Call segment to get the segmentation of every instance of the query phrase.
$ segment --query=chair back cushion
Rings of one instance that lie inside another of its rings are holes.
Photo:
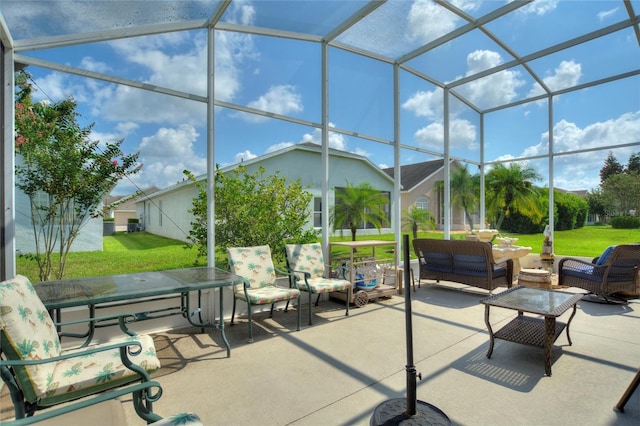
[[[264,246],[242,247],[229,247],[227,250],[231,271],[234,274],[241,276],[249,281],[250,287],[255,288],[269,286],[275,284],[276,275],[271,256],[270,246],[266,245]],[[241,286],[236,286],[236,292],[243,287]]]
[[[310,273],[310,278],[318,278],[323,277],[325,270],[322,248],[319,243],[312,243],[308,244],[289,244],[285,245],[285,249],[288,267],[292,270]],[[304,282],[304,278],[303,274],[297,273],[296,275]]]
[[[28,278],[19,275],[10,280],[0,283],[0,315],[1,345],[2,351],[9,360],[25,360],[44,359],[61,355],[61,346],[55,325]],[[25,395],[37,393],[39,389],[46,389],[49,380],[53,375],[56,363],[49,363],[35,366],[15,367],[15,373]]]

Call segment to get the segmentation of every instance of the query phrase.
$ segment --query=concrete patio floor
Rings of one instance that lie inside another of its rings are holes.
[[[295,311],[276,312],[272,320],[265,314],[256,315],[254,326],[255,343],[248,344],[246,318],[226,329],[233,349],[228,359],[218,332],[200,334],[198,329],[186,329],[156,335],[155,341],[164,368],[153,377],[163,385],[163,397],[153,407],[162,416],[184,411],[196,412],[206,425],[367,425],[377,405],[392,398],[406,398],[407,360],[404,306],[403,295],[351,309],[350,317],[344,317],[344,304],[324,300],[316,310],[314,325],[295,332]],[[580,301],[570,329],[573,345],[569,346],[565,332],[557,339],[552,355],[552,376],[545,376],[543,349],[497,340],[492,357],[486,358],[489,339],[484,320],[484,306],[478,302],[489,293],[460,285],[435,286],[422,284],[412,295],[413,355],[416,368],[423,378],[417,382],[417,399],[434,405],[442,410],[455,425],[640,425],[640,391],[635,392],[622,413],[612,410],[640,367],[640,300],[634,299],[627,305],[609,305]],[[491,318],[494,329],[512,318],[517,312],[492,307]],[[123,402],[128,425],[141,424],[128,400]],[[568,312],[560,320],[568,320]]]
[[[248,331],[246,317],[225,328],[233,351],[228,359],[219,332],[188,328],[155,334],[155,343],[163,368],[152,376],[163,386],[163,396],[154,406],[154,411],[163,416],[186,411],[197,413],[205,425],[368,425],[376,406],[393,398],[406,398],[407,378],[407,352],[403,295],[371,302],[363,308],[352,307],[350,316],[345,318],[343,302],[324,301],[314,310],[314,326],[306,326],[307,305],[303,305],[303,330],[295,331],[296,311],[276,311],[272,320],[264,312],[254,318],[254,343],[247,343]],[[612,410],[640,367],[640,299],[631,300],[628,305],[609,305],[580,301],[570,329],[573,345],[569,346],[565,332],[557,339],[552,354],[552,376],[545,376],[543,349],[497,340],[491,359],[486,358],[489,340],[484,320],[484,305],[479,303],[489,292],[451,283],[437,286],[424,284],[412,293],[413,361],[422,378],[417,383],[417,399],[437,406],[457,425],[640,425],[640,391],[635,392],[622,413]],[[130,397],[120,400],[124,418],[113,414],[113,409],[120,410],[119,403],[94,407],[74,420],[58,419],[47,424],[144,425],[133,411]],[[491,321],[495,330],[516,315],[515,311],[491,308]],[[10,407],[2,407],[3,419],[12,411]],[[568,312],[559,319],[567,322]]]

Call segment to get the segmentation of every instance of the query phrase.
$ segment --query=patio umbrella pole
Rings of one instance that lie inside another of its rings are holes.
[[[450,421],[446,414],[436,407],[425,402],[417,400],[417,375],[413,357],[412,314],[411,304],[410,267],[409,235],[404,234],[402,246],[403,250],[405,313],[406,350],[407,354],[406,375],[406,382],[407,386],[406,399],[398,398],[391,399],[380,404],[376,408],[370,421],[370,425],[400,425],[404,423],[414,425],[449,425]]]

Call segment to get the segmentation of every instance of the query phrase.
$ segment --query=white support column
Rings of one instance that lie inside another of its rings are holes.
[[[551,234],[551,241],[555,240],[554,239],[554,176],[554,146],[553,123],[553,96],[551,95],[548,100],[549,105],[548,108],[549,112],[548,117],[548,125],[549,127],[548,132],[549,136],[548,151],[548,166],[549,170],[548,175],[549,181],[548,185],[549,189],[549,194],[548,198],[549,206],[548,214],[549,218],[549,226]]]
[[[392,228],[394,231],[394,238],[397,243],[401,254],[405,252],[401,245],[401,176],[400,125],[400,99],[399,64],[394,64],[393,74],[394,82],[394,178],[394,192],[391,198],[391,212]],[[399,260],[404,261],[404,259]]]
[[[214,201],[215,189],[215,148],[214,133],[215,125],[215,29],[212,27],[208,29],[207,76],[207,148],[207,251],[207,264],[211,267],[215,266],[215,206]]]
[[[322,42],[322,53],[321,63],[322,71],[321,76],[322,80],[321,85],[321,89],[322,93],[321,98],[322,128],[321,150],[322,182],[322,204],[321,208],[322,230],[322,245],[324,252],[325,259],[329,259],[329,236],[330,232],[329,223],[329,145],[328,139],[329,125],[328,99],[329,95],[328,43]]]
[[[478,229],[484,229],[486,221],[486,212],[485,185],[485,142],[484,113],[480,113],[480,181],[480,222],[478,225]]]
[[[15,214],[15,170],[14,117],[14,101],[13,97],[14,89],[14,59],[13,50],[3,45],[2,68],[3,92],[1,100],[3,104],[1,120],[2,136],[0,157],[2,164],[2,200],[0,200],[0,206],[2,210],[0,214],[1,221],[0,240],[2,251],[0,262],[0,280],[9,279],[16,275]]]
[[[450,190],[450,151],[449,106],[449,89],[445,88],[443,92],[443,105],[444,151],[444,204],[445,220],[444,239],[450,239],[451,225],[451,208],[450,201],[451,197]]]

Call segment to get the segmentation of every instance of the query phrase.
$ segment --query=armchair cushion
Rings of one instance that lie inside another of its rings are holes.
[[[271,251],[269,246],[256,246],[252,247],[246,247],[228,248],[228,253],[231,265],[232,272],[243,277],[249,281],[250,287],[246,293],[242,286],[236,286],[235,297],[255,305],[272,304],[277,302],[297,299],[300,291],[295,288],[289,288],[276,286],[276,270],[273,265],[271,257]]]
[[[614,245],[615,246],[610,246],[604,250],[602,254],[596,259],[595,264],[598,265],[604,265],[608,260],[610,256],[614,250],[616,246]]]
[[[2,342],[2,350],[8,359],[19,360],[43,359],[60,356],[61,352],[61,347],[56,327],[45,307],[37,295],[31,283],[27,277],[19,275],[10,280],[0,283],[0,326]],[[37,396],[43,395],[47,389],[49,378],[53,376],[55,368],[55,363],[16,367],[15,372],[21,383],[29,385],[23,391],[33,400]]]
[[[323,277],[325,269],[322,248],[319,243],[313,243],[309,244],[289,244],[285,246],[289,268],[296,273],[301,282],[304,280],[304,272],[308,273],[312,279]]]
[[[41,361],[37,365],[15,366],[14,372],[27,401],[36,402],[41,406],[47,406],[95,393],[136,380],[140,375],[122,365],[119,348],[100,351],[96,349],[126,341],[131,341],[133,345],[128,353],[130,360],[150,373],[160,368],[160,363],[156,355],[153,341],[150,336],[127,336],[119,340],[114,340],[98,345],[62,350],[56,327],[29,280],[21,275],[0,284],[0,311],[1,349],[8,360],[33,361]]]

